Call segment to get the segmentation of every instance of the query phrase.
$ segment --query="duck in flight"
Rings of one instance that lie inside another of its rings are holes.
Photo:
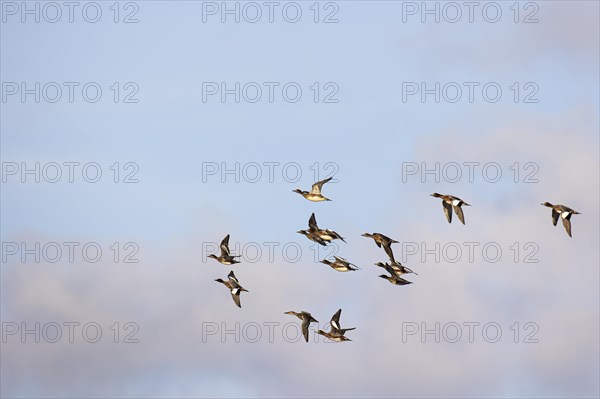
[[[228,274],[228,281],[225,281],[219,278],[214,281],[224,284],[230,291],[233,300],[236,305],[241,309],[240,296],[241,292],[250,292],[243,288],[240,284],[233,271]]]
[[[334,255],[335,260],[333,262],[326,259],[321,260],[320,262],[329,266],[335,270],[340,272],[355,271],[360,269],[355,265],[349,262],[345,259],[335,256]]]
[[[548,202],[545,202],[540,205],[552,208],[552,222],[555,227],[560,216],[562,220],[563,225],[569,237],[572,237],[571,230],[571,224],[570,219],[573,214],[582,214],[566,206],[562,205],[554,205]]]
[[[319,329],[316,333],[324,336],[329,339],[337,342],[352,341],[348,338],[344,336],[347,331],[353,330],[356,328],[348,328],[342,329],[340,326],[339,321],[341,314],[341,309],[339,309],[333,316],[330,322],[331,328],[330,332],[325,332]]]
[[[413,271],[409,268],[396,261],[393,261],[389,264],[380,262],[376,263],[375,264],[375,265],[383,268],[387,270],[386,271],[390,268],[397,276],[400,276],[404,274],[409,274],[411,273],[417,275],[419,274]]]
[[[298,233],[303,234],[312,241],[316,242],[324,246],[328,243],[335,239],[339,239],[345,242],[345,239],[336,232],[332,230],[328,229],[320,229],[317,224],[315,215],[316,214],[312,213],[308,223],[309,229],[307,230],[299,230]]]
[[[384,264],[382,264],[382,267],[390,274],[389,276],[384,274],[383,274],[378,277],[388,280],[391,284],[398,285],[404,285],[411,284],[413,283],[399,276],[403,273],[398,273],[394,267],[390,265]]]
[[[375,242],[378,247],[382,247],[390,259],[394,260],[394,256],[391,247],[391,243],[397,243],[399,242],[386,236],[380,233],[375,233],[371,234],[369,233],[365,233],[361,235],[364,237],[372,238]]]
[[[463,212],[461,206],[471,206],[461,199],[457,197],[450,195],[444,195],[436,193],[432,193],[431,196],[442,199],[442,203],[445,215],[450,224],[452,220],[452,211],[453,209],[459,219],[463,225],[465,224]]]
[[[296,232],[304,235],[310,240],[319,244],[323,246],[327,246],[327,242],[320,237],[314,232],[309,230],[300,230]]]
[[[307,343],[309,339],[308,336],[308,332],[310,324],[310,323],[315,322],[319,323],[318,322],[317,320],[313,318],[311,314],[308,312],[303,311],[299,312],[289,311],[284,313],[287,314],[295,316],[302,320],[302,333]]]
[[[333,178],[331,177],[322,180],[317,182],[313,184],[310,192],[298,189],[292,190],[301,195],[305,198],[311,201],[315,202],[328,201],[332,201],[321,194],[321,190],[323,185],[328,182]]]
[[[240,262],[234,258],[241,256],[231,256],[229,248],[229,241],[230,235],[228,234],[222,241],[220,245],[220,249],[221,253],[219,257],[213,254],[208,255],[209,258],[217,259],[221,264],[228,265],[232,265]]]

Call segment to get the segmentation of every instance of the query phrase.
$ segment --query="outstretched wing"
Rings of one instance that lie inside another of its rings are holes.
[[[459,206],[454,206],[453,208],[459,219],[462,223],[463,225],[465,224],[463,211],[461,207]]]
[[[340,330],[340,326],[339,321],[341,314],[342,309],[339,309],[333,316],[330,322],[331,326],[333,330],[338,331]]]
[[[553,225],[556,226],[557,224],[558,219],[560,215],[556,210],[552,209],[552,217]]]
[[[563,225],[566,231],[570,238],[571,236],[572,238],[571,229],[571,223],[569,219],[568,218],[564,218],[562,219]]]
[[[311,319],[310,317],[307,317],[303,319],[302,324],[302,332],[304,337],[307,343],[309,340],[308,336],[309,331],[309,327]]]
[[[238,288],[235,288],[231,290],[231,295],[234,302],[239,308],[241,308],[240,297],[240,291],[242,291]]]
[[[331,177],[328,178],[320,181],[319,181],[313,184],[311,190],[311,194],[318,195],[320,195],[323,184],[327,183],[328,182],[333,178]]]
[[[314,231],[315,230],[319,230],[316,220],[315,214],[313,213],[312,213],[308,223],[309,229]]]
[[[239,282],[233,271],[230,271],[229,275],[228,273],[228,277],[229,279],[234,281],[239,284]]]
[[[444,201],[442,201],[444,212],[449,223],[451,223],[452,219],[452,205]]]
[[[221,256],[229,256],[230,254],[229,247],[228,249],[230,235],[228,234],[222,241],[220,245],[221,252]]]
[[[384,245],[383,248],[386,253],[388,256],[392,264],[395,263],[394,255],[392,249],[390,245]]]

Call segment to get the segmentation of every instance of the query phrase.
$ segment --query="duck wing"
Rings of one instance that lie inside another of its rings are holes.
[[[344,238],[336,232],[332,230],[327,229],[326,232],[330,234],[333,238],[343,240],[341,241],[346,242]]]
[[[230,272],[227,277],[234,282],[239,285],[239,282],[233,271],[230,271]]]
[[[452,205],[444,201],[442,201],[443,208],[448,222],[451,223],[452,219]]]
[[[386,253],[388,256],[392,264],[396,262],[394,258],[394,255],[390,245],[384,245],[383,248]]]
[[[241,292],[240,288],[233,288],[231,291],[231,295],[234,302],[239,308],[241,308],[240,297],[240,292]]]
[[[313,213],[312,213],[308,223],[309,229],[309,230],[314,231],[319,230],[316,220],[315,214]]]
[[[220,245],[221,252],[221,256],[223,257],[225,256],[229,256],[230,254],[229,247],[228,249],[230,235],[228,234],[222,241]]]
[[[340,330],[340,326],[339,321],[341,314],[342,309],[339,309],[333,316],[330,322],[331,328],[332,326],[332,331],[338,331]]]
[[[570,217],[568,217],[562,219],[563,225],[569,237],[572,237],[571,230],[571,226]]]
[[[457,205],[458,206],[453,206],[453,208],[459,219],[462,223],[463,225],[465,224],[463,211],[461,207]]]
[[[557,224],[558,219],[560,215],[561,214],[554,209],[552,209],[552,221],[554,226],[558,225]]]
[[[312,185],[311,191],[310,193],[314,195],[319,195],[321,194],[321,190],[323,185],[328,182],[333,178],[331,177],[330,177],[323,180],[317,182]]]
[[[308,338],[309,332],[309,327],[311,319],[310,317],[304,317],[302,321],[302,332],[304,337],[307,343],[309,340],[309,336]]]

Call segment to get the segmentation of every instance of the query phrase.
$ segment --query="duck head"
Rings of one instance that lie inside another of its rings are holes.
[[[543,203],[540,204],[547,207],[553,207],[553,204],[552,204],[548,202],[545,202]]]
[[[440,198],[443,196],[440,194],[435,192],[431,194],[430,195],[430,196],[438,198]]]

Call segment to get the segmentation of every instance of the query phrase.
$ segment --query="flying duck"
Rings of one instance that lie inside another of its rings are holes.
[[[554,226],[556,226],[559,217],[562,218],[562,222],[565,229],[569,237],[572,237],[571,230],[571,224],[570,219],[573,214],[582,214],[566,206],[562,205],[554,205],[548,202],[545,202],[540,205],[552,208],[552,221]]]
[[[320,229],[317,224],[315,215],[316,214],[312,213],[308,223],[309,229],[307,230],[299,230],[298,233],[305,235],[307,238],[324,246],[329,242],[335,239],[339,239],[345,242],[345,239],[336,232],[332,230],[328,229]]]
[[[413,283],[400,277],[400,275],[393,266],[385,264],[383,264],[384,269],[390,274],[389,276],[383,274],[378,276],[387,280],[392,284],[397,285],[405,285]]]
[[[307,343],[309,339],[308,336],[308,332],[310,324],[310,323],[315,322],[319,323],[318,322],[317,320],[313,318],[311,314],[308,312],[302,311],[298,313],[293,311],[287,311],[289,312],[285,312],[285,314],[293,315],[297,317],[302,320],[302,332]]]
[[[241,256],[234,256],[230,255],[230,251],[228,246],[229,242],[230,235],[228,234],[222,241],[220,245],[221,255],[217,256],[213,254],[208,255],[209,258],[217,259],[221,264],[228,265],[232,265],[240,262],[234,259]]]
[[[240,284],[233,271],[228,274],[228,281],[223,281],[221,278],[214,280],[223,284],[229,289],[234,302],[241,309],[240,298],[240,292],[250,292],[243,288]]]
[[[383,278],[387,280],[392,284],[397,285],[404,285],[411,284],[413,283],[407,280],[406,280],[394,273],[390,272],[391,273],[392,273],[390,276],[386,275],[380,275],[379,277]]]
[[[375,264],[375,265],[386,269],[391,268],[392,271],[398,276],[411,273],[417,275],[419,275],[417,273],[413,271],[409,268],[403,265],[399,262],[395,261],[396,262],[392,262],[389,264],[380,262],[376,263]]]
[[[319,329],[316,333],[324,336],[329,339],[337,342],[348,341],[352,341],[344,335],[347,331],[353,330],[356,328],[348,328],[344,329],[340,328],[339,320],[341,315],[341,309],[339,309],[333,316],[330,322],[331,328],[330,332],[325,332]]]
[[[364,237],[372,238],[375,242],[377,246],[384,249],[389,258],[393,260],[394,258],[391,246],[392,243],[399,243],[397,241],[379,233],[375,233],[371,234],[369,233],[365,233],[361,235]]]
[[[445,215],[450,224],[452,220],[452,208],[463,225],[465,224],[463,212],[461,206],[471,206],[460,198],[450,195],[444,195],[436,193],[432,193],[431,196],[442,199],[442,203]]]
[[[323,246],[327,246],[327,242],[325,241],[314,232],[309,230],[300,230],[296,232],[304,235],[310,240],[319,244]]]
[[[322,263],[328,265],[335,270],[340,272],[355,271],[359,269],[357,266],[349,262],[345,259],[335,256],[334,255],[335,261],[332,262],[326,259],[321,260],[320,263]]]
[[[323,185],[328,182],[333,178],[331,177],[322,180],[317,182],[313,184],[310,192],[296,189],[292,191],[301,195],[305,198],[309,200],[314,202],[327,201],[332,201],[321,194],[321,190]]]

